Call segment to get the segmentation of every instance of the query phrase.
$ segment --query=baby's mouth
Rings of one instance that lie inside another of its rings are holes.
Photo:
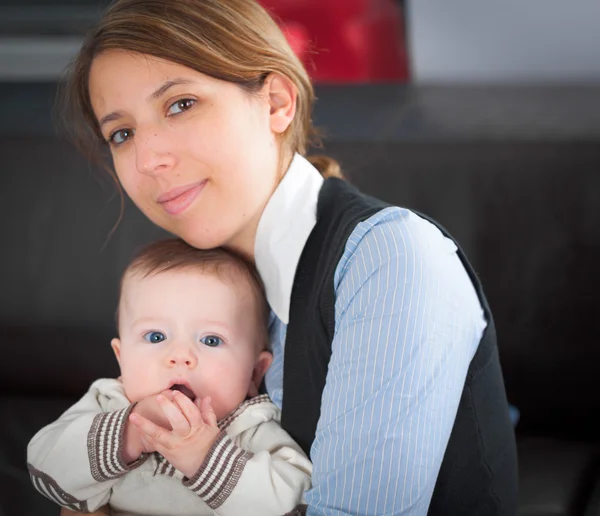
[[[170,387],[170,390],[175,390],[180,392],[186,396],[192,401],[196,400],[196,395],[187,386],[180,384],[175,384]]]

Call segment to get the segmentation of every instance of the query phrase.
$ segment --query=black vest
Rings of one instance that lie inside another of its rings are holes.
[[[299,261],[292,290],[290,314],[285,347],[284,366],[282,426],[300,445],[308,455],[313,442],[320,411],[321,397],[325,384],[334,332],[335,312],[334,274],[348,238],[358,224],[389,205],[361,193],[343,180],[331,178],[325,181],[319,195],[316,226],[311,233]],[[511,516],[517,513],[517,463],[514,430],[509,418],[508,407],[498,353],[493,319],[478,278],[459,247],[458,254],[473,283],[486,316],[487,326],[468,371],[457,414],[434,490],[428,516]],[[448,237],[448,232],[431,220]]]

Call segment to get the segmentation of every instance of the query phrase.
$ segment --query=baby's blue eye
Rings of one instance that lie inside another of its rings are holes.
[[[159,343],[166,339],[165,335],[163,333],[155,331],[152,331],[145,334],[144,334],[143,338],[147,341],[154,344]]]
[[[108,140],[109,144],[119,145],[131,138],[133,134],[133,130],[129,129],[120,129],[111,134]]]
[[[199,340],[204,344],[211,347],[216,347],[222,344],[222,340],[220,337],[212,335],[208,335],[208,336],[203,337]]]
[[[182,99],[175,102],[169,107],[168,111],[168,115],[174,115],[188,110],[197,102],[193,99]]]

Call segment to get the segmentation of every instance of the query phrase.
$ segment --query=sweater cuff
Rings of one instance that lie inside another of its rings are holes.
[[[122,460],[125,427],[128,417],[135,405],[130,406],[117,411],[98,414],[94,419],[88,435],[88,453],[92,477],[98,482],[114,479],[119,477],[144,463],[149,455],[143,454],[135,461],[128,465]]]
[[[236,445],[225,432],[221,432],[209,451],[203,463],[195,475],[189,479],[184,477],[183,484],[199,496],[211,509],[215,510],[225,502],[237,484],[247,462],[254,455],[244,450]]]

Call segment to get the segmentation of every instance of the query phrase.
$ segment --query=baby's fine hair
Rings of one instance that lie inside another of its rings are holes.
[[[263,349],[268,348],[268,336],[267,331],[269,310],[265,295],[264,285],[254,265],[240,255],[224,248],[202,249],[195,248],[179,238],[173,238],[156,241],[144,247],[136,253],[122,275],[119,292],[121,298],[126,279],[135,276],[139,276],[143,278],[171,271],[196,271],[202,273],[213,274],[219,277],[222,281],[234,283],[239,280],[239,275],[248,281],[255,298],[258,321],[264,341]],[[119,325],[119,307],[116,315],[117,329]],[[118,305],[120,307],[120,298]]]

